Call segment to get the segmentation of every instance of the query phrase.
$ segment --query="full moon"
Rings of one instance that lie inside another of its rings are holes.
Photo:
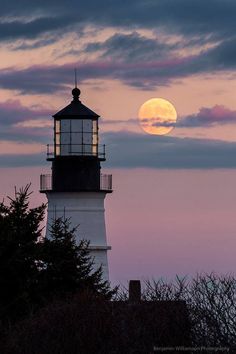
[[[141,127],[145,132],[149,134],[164,135],[169,133],[174,127],[176,123],[177,119],[177,113],[174,106],[167,100],[160,98],[152,98],[144,103],[140,108],[138,114]]]

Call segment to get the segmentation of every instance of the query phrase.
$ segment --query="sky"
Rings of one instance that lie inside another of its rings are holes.
[[[119,4],[110,0],[80,0],[34,1],[22,0],[16,3],[0,0],[1,9],[0,20],[0,193],[1,199],[13,194],[14,186],[20,187],[31,181],[33,190],[32,205],[45,201],[45,196],[39,193],[39,175],[50,171],[50,163],[46,162],[46,144],[53,141],[52,120],[51,116],[70,102],[74,79],[74,68],[77,68],[78,82],[83,103],[100,115],[100,142],[107,145],[107,161],[103,164],[105,172],[113,173],[114,194],[106,196],[106,219],[108,240],[112,248],[109,255],[110,277],[113,282],[125,282],[130,278],[173,277],[177,274],[191,276],[197,272],[208,272],[229,273],[235,270],[235,259],[233,251],[236,245],[235,234],[236,193],[235,189],[236,167],[236,24],[235,19],[236,3],[232,0],[125,0]],[[157,97],[165,98],[175,106],[178,116],[176,127],[166,136],[149,135],[142,131],[138,121],[138,110],[146,100]]]

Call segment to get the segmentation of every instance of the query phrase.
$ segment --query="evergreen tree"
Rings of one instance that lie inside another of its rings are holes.
[[[35,208],[29,208],[30,184],[18,191],[16,189],[14,198],[9,198],[10,202],[7,206],[4,201],[0,203],[0,314],[0,320],[16,320],[37,309],[55,297],[63,299],[65,295],[73,295],[85,290],[96,294],[100,294],[109,299],[117,289],[111,290],[109,283],[102,280],[102,267],[93,272],[93,261],[89,253],[89,242],[83,240],[77,245],[75,239],[75,229],[70,229],[70,224],[68,220],[56,219],[51,226],[51,239],[43,238],[41,224],[44,218],[45,204]]]
[[[38,270],[36,261],[37,255],[37,242],[41,234],[41,230],[40,225],[44,216],[45,205],[43,204],[36,208],[29,209],[29,197],[31,193],[29,192],[30,184],[19,190],[15,190],[15,199],[9,198],[10,202],[9,206],[5,205],[3,200],[0,204],[0,294],[0,314],[2,319],[12,317],[17,317],[28,311],[32,304],[33,300],[37,293],[37,286]]]
[[[45,238],[41,249],[41,260],[40,283],[45,297],[63,296],[66,294],[73,294],[79,291],[89,291],[96,294],[100,294],[109,299],[115,293],[116,289],[111,290],[109,282],[102,279],[102,267],[100,266],[97,270],[93,270],[93,261],[89,252],[89,242],[85,240],[81,240],[77,246],[75,236],[76,228],[70,228],[70,223],[68,219],[56,218],[51,226],[50,234],[50,238]]]

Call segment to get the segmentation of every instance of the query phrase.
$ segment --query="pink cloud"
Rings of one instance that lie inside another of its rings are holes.
[[[43,107],[38,107],[37,109],[32,107],[29,107],[22,105],[20,101],[15,99],[10,99],[4,102],[0,102],[0,124],[4,124],[15,123],[21,121],[29,120],[34,118],[38,118],[47,117],[51,115],[51,111]]]
[[[179,127],[194,127],[207,126],[207,127],[215,125],[232,124],[236,123],[236,111],[230,109],[222,105],[215,105],[214,107],[208,108],[204,107],[200,108],[199,112],[195,114],[184,117],[183,119],[179,121],[178,126]]]

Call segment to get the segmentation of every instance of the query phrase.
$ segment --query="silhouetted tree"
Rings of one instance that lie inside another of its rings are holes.
[[[4,204],[4,201],[0,203],[0,294],[0,313],[1,319],[8,318],[14,318],[25,313],[29,310],[34,299],[37,295],[38,277],[38,269],[35,261],[37,257],[37,242],[41,234],[42,229],[40,225],[44,216],[45,205],[30,209],[29,207],[30,185],[25,186],[27,187],[15,191],[15,196],[13,199],[9,197],[10,202],[9,206]]]
[[[14,198],[8,197],[10,202],[7,206],[4,201],[0,203],[0,321],[14,321],[36,310],[54,298],[63,298],[65,294],[70,295],[87,289],[95,294],[102,295],[106,298],[110,298],[115,291],[111,289],[109,283],[102,280],[102,268],[93,271],[93,261],[89,253],[89,242],[84,240],[77,245],[75,239],[75,229],[70,229],[69,220],[55,219],[51,227],[51,238],[43,238],[41,224],[44,218],[45,204],[35,208],[29,208],[30,184],[18,191],[16,189]]]
[[[51,225],[50,237],[44,239],[41,245],[40,272],[39,282],[45,297],[58,297],[77,292],[86,290],[103,295],[107,298],[111,298],[116,289],[111,290],[109,282],[103,280],[102,268],[101,266],[97,269],[93,271],[93,260],[89,252],[89,242],[85,240],[81,240],[78,244],[76,243],[75,232],[77,228],[70,228],[70,222],[68,219],[56,218]]]
[[[154,346],[171,347],[188,343],[186,339],[186,325],[185,321],[186,315],[183,311],[181,304],[165,303],[148,302],[140,304],[138,303],[107,301],[102,297],[86,291],[78,294],[66,301],[61,300],[53,302],[39,311],[33,317],[21,322],[14,328],[8,332],[8,336],[3,349],[4,354],[69,354],[93,354],[142,354],[153,353]],[[177,351],[181,354],[189,354],[189,351]]]
[[[232,353],[236,353],[236,277],[229,275],[221,276],[214,273],[208,274],[199,274],[189,281],[185,278],[176,277],[175,281],[167,282],[162,279],[155,281],[147,281],[145,289],[143,294],[143,298],[148,301],[167,300],[184,300],[187,305],[191,327],[191,335],[192,345],[198,347],[204,346],[209,347],[223,347],[232,348]]]

